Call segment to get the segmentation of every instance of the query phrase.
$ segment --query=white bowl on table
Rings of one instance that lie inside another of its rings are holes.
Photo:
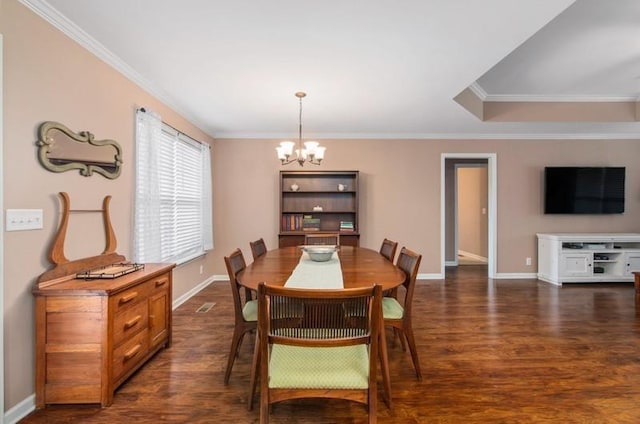
[[[337,246],[333,245],[315,245],[311,246],[303,246],[302,248],[309,256],[312,261],[319,262],[326,262],[332,258],[333,253],[337,251]]]

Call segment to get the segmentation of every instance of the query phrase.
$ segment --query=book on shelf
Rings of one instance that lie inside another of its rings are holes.
[[[302,230],[305,231],[319,231],[320,229],[320,220],[319,218],[315,218],[314,219],[312,215],[304,215],[302,218]]]
[[[352,221],[340,221],[340,230],[343,231],[354,230],[354,225]]]
[[[298,231],[302,229],[303,215],[301,214],[283,214],[282,219],[281,226],[283,231]]]

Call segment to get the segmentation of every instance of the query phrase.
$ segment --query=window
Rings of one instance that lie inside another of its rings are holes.
[[[145,112],[141,110],[136,113],[136,180],[133,242],[134,250],[133,258],[137,262],[171,262],[182,263],[203,254],[213,247],[211,208],[211,179],[209,146],[184,135],[161,121],[159,116],[149,111]]]

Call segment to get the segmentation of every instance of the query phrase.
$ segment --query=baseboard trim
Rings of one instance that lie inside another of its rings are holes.
[[[11,408],[4,414],[3,421],[6,424],[15,424],[35,410],[35,393],[26,398],[22,401]]]
[[[177,308],[206,287],[210,284],[215,280],[216,276],[211,276],[178,298],[173,301],[172,306],[172,310],[178,309]]]
[[[487,257],[482,256],[469,252],[461,250],[458,250],[458,254],[464,256],[480,261],[484,263],[487,263],[488,259]]]
[[[224,281],[228,282],[230,281],[228,275],[224,275],[224,274],[222,275],[214,275],[213,277],[213,281]]]
[[[419,280],[440,280],[445,278],[443,274],[439,273],[419,273],[416,279]]]
[[[537,273],[497,273],[494,278],[495,279],[538,279],[537,277]]]

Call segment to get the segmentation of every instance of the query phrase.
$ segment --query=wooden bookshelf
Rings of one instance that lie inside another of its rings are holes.
[[[304,236],[308,233],[340,233],[340,245],[359,246],[358,197],[358,187],[359,171],[280,171],[280,222],[279,247],[294,246],[304,244]],[[354,228],[346,231],[345,228]]]

